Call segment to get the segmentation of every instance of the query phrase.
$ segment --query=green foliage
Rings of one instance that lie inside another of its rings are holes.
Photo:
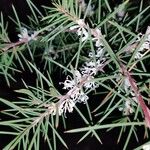
[[[143,134],[148,138],[150,134],[150,128],[150,122],[145,122],[149,116],[150,119],[150,112],[147,106],[149,106],[150,88],[150,74],[148,69],[150,53],[150,47],[141,52],[140,49],[143,45],[150,34],[143,32],[143,35],[139,41],[136,40],[140,37],[139,33],[143,28],[148,29],[145,25],[150,17],[148,13],[150,6],[143,7],[143,0],[141,0],[140,6],[136,8],[137,12],[130,16],[133,8],[130,5],[130,1],[126,1],[115,8],[112,8],[108,0],[99,0],[94,11],[92,5],[96,5],[96,1],[89,0],[88,4],[71,0],[53,0],[52,7],[42,6],[46,14],[42,14],[31,0],[26,0],[32,14],[28,17],[30,24],[26,25],[19,20],[18,13],[13,5],[12,8],[16,18],[11,18],[16,25],[16,29],[20,34],[16,42],[11,42],[8,36],[7,29],[7,23],[4,23],[2,12],[1,14],[0,29],[0,76],[3,82],[5,81],[10,88],[14,82],[23,82],[24,88],[17,87],[14,92],[19,96],[15,100],[0,98],[0,104],[7,104],[7,109],[1,111],[0,113],[8,116],[9,119],[0,121],[0,126],[5,126],[11,129],[7,131],[0,130],[1,136],[10,134],[13,138],[8,145],[4,146],[4,150],[20,149],[27,150],[33,149],[37,150],[41,149],[40,141],[46,142],[50,150],[57,150],[58,140],[64,147],[68,148],[67,144],[59,132],[59,127],[63,125],[66,134],[84,132],[84,135],[79,139],[78,143],[86,139],[89,135],[93,136],[101,143],[103,142],[97,130],[104,130],[107,132],[115,128],[119,128],[120,132],[118,135],[118,141],[119,143],[126,132],[126,139],[122,149],[126,150],[132,136],[138,141],[142,137],[138,137],[137,131],[139,126],[145,130]],[[60,77],[62,83],[64,76],[67,76],[67,81],[71,82],[71,79],[75,79],[76,88],[81,88],[81,90],[86,96],[90,93],[94,95],[100,99],[99,103],[94,110],[91,102],[92,98],[87,101],[84,101],[86,110],[85,114],[78,107],[77,101],[73,107],[79,115],[81,119],[85,124],[85,127],[68,130],[66,119],[70,112],[75,112],[69,108],[63,108],[63,113],[59,113],[59,108],[64,99],[68,96],[69,92],[64,92],[58,82],[56,78]],[[78,80],[76,76],[76,71],[80,68],[85,67],[84,63],[101,61],[103,55],[105,59],[104,63],[90,80],[78,84]],[[30,72],[31,76],[34,72],[34,85],[29,85],[22,79],[16,78],[23,72]],[[104,51],[97,61],[97,48],[96,43],[100,39],[101,46]],[[88,89],[83,85],[87,83],[91,83],[98,85],[99,87]],[[125,82],[128,77],[129,83],[126,91],[125,87]],[[121,21],[117,16],[124,12]],[[135,149],[138,150],[142,148],[144,144]],[[98,31],[102,31],[100,35],[96,35]],[[83,41],[87,33],[88,37]],[[128,108],[127,102],[131,103]],[[88,54],[94,56],[89,58]],[[137,57],[137,52],[141,56]],[[74,26],[74,30],[70,29]]]

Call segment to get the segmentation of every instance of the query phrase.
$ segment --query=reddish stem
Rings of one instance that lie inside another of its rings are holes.
[[[129,73],[124,65],[121,65],[122,71],[123,73],[128,79],[132,89],[134,92],[136,97],[139,102],[139,104],[141,107],[144,114],[146,124],[150,129],[150,110],[146,105],[141,94],[138,89],[137,85],[133,78],[131,77],[130,73]]]

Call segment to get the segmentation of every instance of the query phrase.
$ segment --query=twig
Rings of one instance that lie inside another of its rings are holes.
[[[140,107],[141,107],[144,114],[146,126],[150,128],[150,110],[146,105],[140,92],[139,91],[139,90],[135,81],[131,76],[129,72],[128,72],[126,68],[122,63],[121,65],[122,71],[125,76],[126,76],[129,81],[131,87],[134,92],[135,95],[139,103]]]

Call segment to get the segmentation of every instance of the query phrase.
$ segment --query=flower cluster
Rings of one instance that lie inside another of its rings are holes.
[[[75,76],[76,77],[72,78],[69,76],[67,76],[67,77],[63,84],[65,86],[62,88],[68,90],[67,94],[63,95],[58,97],[59,101],[57,103],[53,103],[48,107],[50,114],[51,114],[55,115],[58,110],[59,115],[65,114],[68,110],[68,112],[72,112],[74,107],[77,102],[81,102],[85,103],[89,98],[84,91],[84,89],[90,89],[94,90],[97,86],[97,83],[93,82],[90,75],[82,75],[77,69],[75,72]]]
[[[138,45],[138,43],[141,43],[139,42],[143,40],[144,37],[144,41],[138,49],[134,57],[136,59],[141,59],[144,55],[144,53],[145,51],[150,49],[150,25],[147,29],[146,33],[144,34],[140,34],[142,33],[138,34],[138,36],[134,44],[132,44],[137,46],[133,46],[134,50]]]
[[[131,95],[130,94],[131,98],[130,99],[126,99],[124,103],[120,108],[119,106],[119,111],[122,111],[124,115],[129,115],[133,113],[134,111],[134,107],[136,104],[134,103],[137,103],[137,99],[133,90],[131,86],[131,84],[128,77],[124,77],[123,86],[123,90],[124,88],[125,93],[130,93]],[[119,75],[116,75],[116,81],[119,81],[120,80],[122,75],[121,74],[117,74]]]
[[[132,100],[134,100],[134,102],[138,103],[142,110],[144,114],[145,122],[146,126],[150,128],[150,110],[145,103],[143,98],[141,94],[135,81],[130,74],[130,73],[122,63],[121,66],[121,70],[124,76],[125,76],[124,81],[124,88],[127,94],[128,93],[130,92],[132,96]],[[126,108],[130,108],[130,104],[132,103],[127,103]],[[132,108],[131,111],[132,113]]]
[[[119,111],[122,111],[123,113],[123,115],[126,115],[124,116],[132,114],[134,111],[134,107],[133,109],[134,103],[134,102],[128,99],[127,99],[124,104],[123,106],[119,107]]]
[[[131,87],[131,85],[128,77],[124,77],[123,84],[124,85],[122,85],[125,92],[126,93],[130,93],[131,98],[125,100],[125,103],[124,101],[123,105],[118,108],[120,112],[121,111],[122,111],[124,115],[129,115],[133,113],[134,111],[134,107],[136,102],[137,104],[137,99],[134,92]],[[116,74],[115,73],[116,81],[119,82],[122,78],[122,74],[120,73]]]
[[[89,29],[93,37],[92,39],[95,43],[96,50],[94,51],[89,52],[89,61],[84,63],[80,69],[73,72],[74,76],[73,79],[71,76],[67,76],[65,81],[62,83],[64,87],[62,88],[69,91],[64,95],[58,97],[59,101],[57,103],[53,103],[48,107],[49,111],[49,113],[55,115],[57,111],[59,115],[65,114],[68,110],[68,112],[72,112],[74,107],[77,102],[81,103],[81,102],[85,103],[89,98],[86,93],[89,90],[94,90],[98,87],[98,83],[94,81],[95,75],[96,75],[98,71],[104,72],[103,68],[104,68],[106,60],[104,56],[104,47],[101,41],[101,33],[100,29],[96,28],[97,29],[92,29],[88,28],[83,19],[80,19],[75,22],[78,24],[71,27],[70,26],[70,30],[75,30],[78,36],[81,38],[82,42],[88,40],[89,34],[88,29]]]
[[[32,33],[34,34],[29,35],[29,33],[27,29],[23,27],[22,26],[21,32],[19,35],[18,33],[19,41],[24,41],[24,40],[28,42],[31,40],[36,40],[37,32]]]
[[[124,89],[126,93],[127,93],[129,90],[133,101],[137,103],[137,99],[133,90],[131,86],[131,82],[130,82],[128,77],[125,77],[124,82]],[[134,85],[137,89],[137,85],[136,85],[134,80]]]

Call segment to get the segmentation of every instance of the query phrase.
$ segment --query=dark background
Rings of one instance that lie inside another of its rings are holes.
[[[90,136],[87,138],[82,142],[77,145],[78,140],[84,135],[82,134],[64,134],[63,131],[62,127],[59,128],[61,134],[66,142],[69,148],[69,150],[93,150],[91,149],[98,150],[121,150],[127,134],[125,134],[120,143],[117,144],[117,139],[119,134],[119,130],[115,129],[109,132],[105,132],[105,130],[100,130],[96,132],[100,135],[100,136],[103,143],[102,145],[94,138],[96,137],[90,137]],[[30,14],[30,11],[25,1],[26,0],[0,0],[0,11],[2,11],[4,16],[5,22],[6,20],[9,24],[8,29],[9,36],[12,42],[17,40],[17,34],[14,23],[10,20],[8,16],[9,16],[13,17],[12,4],[14,5],[21,21],[28,24],[28,20],[26,16]],[[22,84],[20,82],[14,83],[12,83],[11,88],[7,87],[7,85],[3,82],[1,77],[0,82],[0,97],[2,97],[10,99],[16,98],[16,96],[13,92],[13,90],[17,89],[18,87],[22,88]],[[68,129],[71,129],[79,127],[84,127],[85,125],[81,120],[77,113],[73,112],[72,114],[68,114],[67,117],[67,121]],[[139,128],[138,132],[139,138],[141,138],[139,142],[136,142],[134,135],[131,139],[129,143],[128,149],[130,150],[136,147],[146,141],[147,140],[143,140],[143,129],[141,128],[142,129]],[[0,150],[11,140],[11,137],[6,135],[0,135]],[[44,10],[39,6],[44,5],[51,6],[50,0],[33,0],[37,6],[42,12]],[[30,85],[34,84],[34,78],[35,78],[34,74],[30,75],[32,74],[25,72],[22,76]],[[42,141],[41,140],[42,149],[46,150],[47,148],[46,144]],[[79,107],[84,113],[85,109],[84,105],[79,104]],[[64,147],[59,144],[58,145],[58,150],[65,150]],[[118,2],[119,1],[112,0],[112,6],[115,6]],[[4,109],[5,106],[0,105],[0,110]],[[97,104],[97,101],[93,102],[92,100],[92,105]],[[148,0],[149,1],[144,1],[145,3],[146,4],[150,3],[150,1]],[[134,4],[138,4],[137,0]],[[4,130],[6,129],[5,127]]]

